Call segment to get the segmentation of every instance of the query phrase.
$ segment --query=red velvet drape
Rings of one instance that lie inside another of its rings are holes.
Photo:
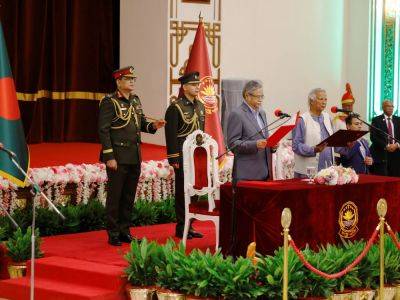
[[[118,67],[119,62],[119,0],[0,0],[0,17],[4,31],[12,70],[19,98],[29,99],[31,95],[43,91],[54,92],[51,96],[45,93],[36,101],[19,101],[25,132],[29,142],[58,141],[97,141],[97,121],[98,103],[93,93],[108,93],[114,89],[111,77],[112,70]]]

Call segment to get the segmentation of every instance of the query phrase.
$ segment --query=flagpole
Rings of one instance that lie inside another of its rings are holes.
[[[31,266],[30,289],[30,300],[34,300],[34,294],[35,278],[34,280],[35,272],[35,217],[36,213],[35,206],[35,200],[37,195],[40,194],[47,202],[52,209],[59,215],[62,220],[65,220],[65,217],[57,208],[48,198],[43,192],[40,188],[28,175],[25,171],[19,164],[16,160],[17,158],[16,154],[9,150],[4,148],[1,150],[8,150],[4,152],[6,152],[12,162],[17,168],[28,180],[31,183],[33,191],[32,192],[33,196],[32,205],[32,219],[31,232],[32,230],[31,239]]]

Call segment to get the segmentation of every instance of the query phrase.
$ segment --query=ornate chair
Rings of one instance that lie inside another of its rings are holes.
[[[183,242],[186,246],[186,242],[190,226],[191,220],[195,219],[203,221],[209,220],[215,223],[216,237],[216,250],[218,249],[219,243],[219,199],[219,190],[220,184],[218,168],[218,160],[215,159],[218,155],[218,143],[209,135],[200,130],[196,130],[187,137],[184,143],[183,148],[184,187],[185,203],[185,220],[183,238]],[[193,201],[194,196],[202,196],[207,194],[207,200],[203,201]]]

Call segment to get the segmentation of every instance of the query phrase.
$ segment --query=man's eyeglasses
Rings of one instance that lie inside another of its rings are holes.
[[[137,78],[135,77],[130,77],[122,76],[121,79],[125,81],[132,81],[136,82]]]
[[[249,95],[253,97],[261,100],[264,99],[265,96],[263,95],[256,95],[249,93]]]

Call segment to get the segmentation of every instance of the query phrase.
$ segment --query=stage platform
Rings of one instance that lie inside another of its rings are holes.
[[[106,230],[55,236],[43,238],[42,250],[46,256],[36,260],[35,277],[36,281],[35,296],[36,300],[47,299],[69,300],[84,299],[126,299],[124,288],[126,280],[123,276],[123,271],[127,264],[122,256],[129,250],[129,244],[118,247],[108,245]],[[29,263],[28,265],[28,276],[20,279],[0,280],[0,297],[12,300],[29,299]],[[175,223],[131,228],[131,234],[140,238],[145,237],[150,240],[154,240],[160,243],[165,243],[168,238],[174,236]],[[204,238],[188,240],[187,247],[188,252],[195,248],[213,250],[215,246],[215,230],[212,222],[195,222],[193,227],[204,234]],[[0,264],[2,273],[4,273],[4,264]],[[175,242],[180,240],[174,238]]]
[[[30,159],[30,167],[34,168],[65,165],[69,163],[76,164],[83,164],[81,163],[91,164],[98,163],[101,145],[94,143],[40,143],[38,144],[33,144],[29,145]],[[142,161],[153,160],[161,160],[166,159],[166,147],[152,144],[143,143],[141,147],[142,153]]]

